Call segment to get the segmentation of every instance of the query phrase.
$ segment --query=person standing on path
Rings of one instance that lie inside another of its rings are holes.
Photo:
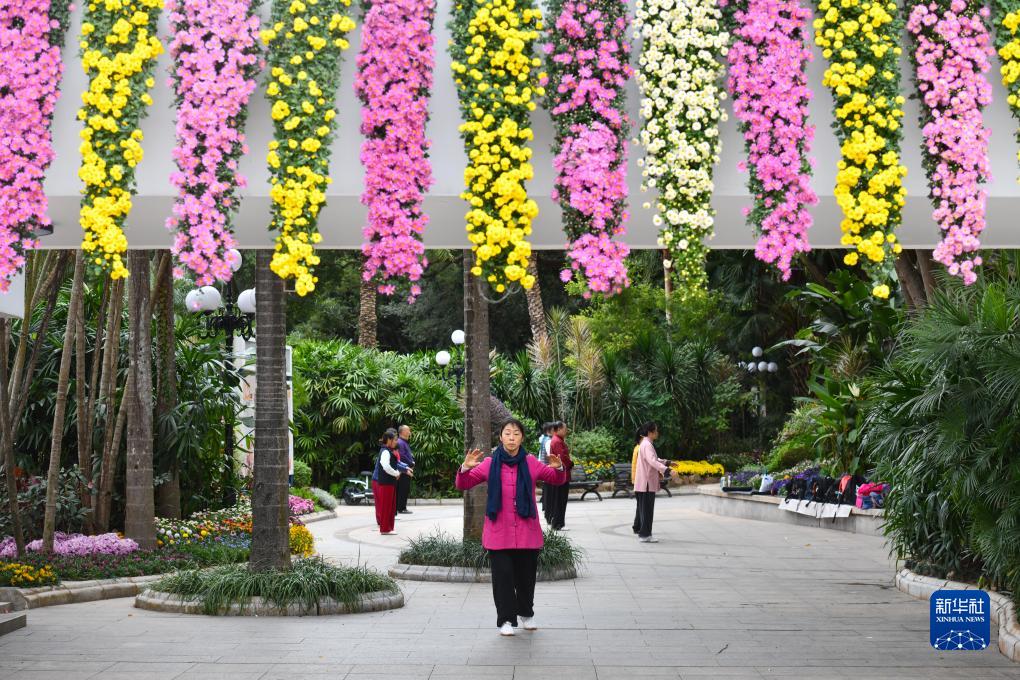
[[[405,469],[408,475],[413,476],[413,472],[406,468],[402,468],[396,453],[398,434],[396,430],[390,428],[385,431],[380,441],[381,446],[372,477],[372,486],[374,497],[376,518],[381,534],[386,535],[394,534],[394,524],[396,513],[396,494],[397,482]]]
[[[500,444],[487,459],[478,448],[468,452],[456,475],[455,488],[465,491],[483,482],[487,482],[487,498],[482,543],[489,555],[493,596],[497,614],[497,626],[503,636],[514,636],[519,616],[524,629],[529,631],[538,629],[534,616],[534,590],[537,577],[538,555],[544,543],[535,497],[536,480],[550,485],[564,483],[568,477],[558,457],[550,453],[547,466],[523,449],[524,427],[517,419],[510,419],[500,429]]]
[[[640,530],[640,497],[636,491],[636,474],[638,459],[640,448],[640,442],[642,437],[639,431],[636,436],[636,442],[632,451],[631,482],[634,491],[634,495],[636,503],[635,508],[635,516],[632,528],[634,534],[639,534]]]
[[[398,450],[400,461],[407,468],[409,472],[401,475],[397,482],[396,511],[400,514],[413,514],[407,507],[413,470],[415,463],[409,443],[411,432],[410,427],[402,424],[398,429]]]
[[[570,458],[569,449],[565,442],[565,438],[568,433],[568,427],[561,421],[556,421],[552,426],[552,438],[549,444],[550,455],[554,455],[561,461],[563,469],[567,474],[565,482],[558,486],[552,486],[549,490],[553,492],[553,505],[551,510],[547,507],[548,516],[547,520],[552,529],[560,531],[566,531],[565,522],[565,514],[569,493],[570,474],[574,464]]]
[[[637,463],[635,472],[634,485],[635,494],[638,498],[638,535],[641,542],[657,544],[658,540],[652,536],[652,528],[654,513],[655,496],[660,487],[660,477],[667,470],[666,461],[658,457],[653,443],[658,437],[658,425],[654,422],[650,421],[641,426],[638,432],[640,439]]]

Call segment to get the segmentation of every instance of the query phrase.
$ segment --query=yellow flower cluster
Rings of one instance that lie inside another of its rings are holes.
[[[305,526],[299,525],[291,525],[289,531],[289,546],[290,554],[301,557],[308,557],[314,554],[314,538],[310,531]]]
[[[1001,30],[996,32],[996,41],[998,45],[998,54],[1002,62],[1000,71],[1003,84],[1009,93],[1007,101],[1015,117],[1020,118],[1020,37],[1018,37],[1018,28],[1020,28],[1020,9],[1006,13],[998,22],[1005,31]]]
[[[31,565],[14,562],[0,562],[0,587],[6,586],[19,587],[32,587],[55,584],[57,583],[57,578],[51,566],[47,565],[38,568]]]
[[[163,47],[155,34],[163,0],[98,0],[88,4],[81,30],[82,66],[89,79],[89,88],[83,93],[78,118],[86,124],[80,134],[82,163],[78,174],[84,184],[79,221],[84,232],[82,246],[91,263],[109,272],[113,279],[126,277],[128,273],[122,258],[128,246],[122,226],[132,207],[135,168],[142,158],[140,121],[152,99],[148,93],[155,83],[151,74]]]
[[[472,206],[466,216],[466,228],[475,258],[471,274],[484,277],[495,291],[502,294],[511,283],[530,290],[535,278],[526,272],[531,254],[531,224],[538,212],[537,204],[526,194],[525,183],[533,178],[532,151],[525,145],[534,138],[528,114],[537,107],[532,98],[545,95],[537,81],[545,75],[534,72],[541,62],[533,56],[533,46],[542,28],[541,12],[528,6],[528,0],[461,0],[454,8],[452,68],[465,121],[460,127],[470,161],[464,173],[466,189],[460,196]]]
[[[270,196],[273,204],[272,228],[278,232],[271,268],[281,279],[294,279],[296,292],[303,296],[315,289],[314,266],[320,262],[314,248],[322,239],[317,229],[318,215],[326,200],[326,190],[332,180],[329,176],[329,150],[335,126],[336,109],[335,94],[338,85],[341,53],[350,46],[345,37],[354,27],[354,22],[341,9],[350,5],[350,0],[278,0],[273,5],[273,25],[261,32],[261,38],[269,48],[270,79],[266,92],[272,104],[271,115],[274,122],[275,138],[269,145],[267,160],[271,176]]]
[[[680,461],[674,461],[670,466],[673,472],[678,475],[694,475],[703,477],[714,476],[722,476],[725,472],[724,467],[719,464],[713,464],[706,461],[698,461],[682,460]]]
[[[850,266],[859,265],[877,281],[874,291],[877,297],[888,296],[888,287],[881,283],[891,275],[895,258],[902,249],[892,232],[899,223],[906,193],[901,182],[907,171],[900,161],[901,121],[904,98],[898,94],[900,75],[898,60],[902,51],[899,46],[903,22],[896,4],[883,0],[819,0],[817,4],[819,18],[814,21],[815,41],[829,62],[823,81],[833,94],[842,157],[839,162],[834,195],[843,213],[841,244],[853,249],[844,256],[844,263]]]
[[[584,460],[579,462],[587,476],[594,479],[612,479],[614,462],[607,460]]]

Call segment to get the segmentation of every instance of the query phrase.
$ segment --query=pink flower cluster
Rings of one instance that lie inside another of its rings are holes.
[[[246,185],[246,180],[238,171],[238,160],[247,150],[243,131],[248,101],[256,86],[256,78],[264,66],[258,46],[259,17],[254,14],[251,0],[174,0],[169,18],[175,32],[170,51],[175,61],[175,69],[169,84],[175,88],[179,105],[176,130],[178,144],[172,153],[179,170],[171,175],[171,181],[178,190],[178,197],[166,227],[176,232],[172,249],[180,266],[174,268],[175,277],[183,277],[186,268],[193,274],[198,285],[231,280],[232,270],[225,253],[238,245],[231,231],[231,218],[237,206],[236,189]]]
[[[387,0],[370,2],[362,27],[362,48],[357,60],[359,70],[355,88],[363,104],[360,130],[365,137],[360,156],[365,172],[365,188],[360,201],[368,208],[367,224],[363,231],[364,279],[385,282],[404,276],[410,282],[409,303],[422,292],[418,283],[428,263],[421,238],[429,220],[422,210],[423,196],[433,181],[428,155],[430,143],[425,136],[430,89],[433,81],[434,59],[434,40],[432,29],[435,11],[435,0]],[[390,282],[378,285],[379,293],[393,295],[398,287]]]
[[[115,533],[109,533],[98,535],[66,534],[57,531],[54,536],[54,553],[59,555],[84,556],[101,554],[110,555],[120,555],[132,553],[139,549],[138,545],[133,539],[122,538]],[[15,542],[13,537],[6,537],[0,544],[0,558],[12,558],[17,555]],[[26,544],[28,552],[41,552],[43,541],[39,539]]]
[[[739,121],[748,154],[748,164],[739,166],[750,171],[749,187],[755,199],[754,208],[744,210],[761,233],[755,252],[757,259],[778,267],[784,281],[791,277],[791,261],[798,253],[810,251],[807,233],[813,221],[807,207],[818,202],[810,183],[810,164],[806,158],[814,133],[814,126],[807,123],[808,105],[812,95],[806,81],[805,69],[813,54],[804,44],[803,27],[812,14],[795,0],[745,0],[734,13],[733,43],[728,52],[730,90],[734,100],[734,113]]]
[[[289,514],[291,517],[308,514],[314,511],[314,502],[294,495],[289,495],[288,499],[289,509]]]
[[[34,237],[36,229],[49,226],[48,202],[43,190],[45,172],[54,157],[50,129],[54,108],[59,95],[58,88],[63,72],[60,50],[63,33],[59,21],[51,16],[50,0],[19,0],[0,3],[0,292],[7,292],[11,279],[24,267],[26,251],[39,245]]]
[[[633,72],[629,64],[630,45],[626,39],[628,24],[625,0],[559,0],[550,3],[551,26],[543,50],[547,56],[549,76],[548,100],[556,131],[554,167],[557,174],[552,198],[559,201],[564,211],[564,229],[569,239],[568,254],[572,268],[586,283],[585,298],[595,293],[611,296],[630,284],[625,261],[630,248],[612,237],[625,235],[627,187],[626,180],[627,139],[629,121],[624,111],[624,90]],[[560,274],[562,280],[569,281],[573,275],[567,270]]]
[[[968,285],[976,281],[975,266],[981,266],[979,234],[984,230],[987,193],[980,185],[990,176],[988,145],[990,131],[983,124],[982,108],[991,102],[991,86],[984,74],[988,72],[993,48],[985,21],[989,10],[982,4],[952,0],[914,6],[907,23],[907,29],[915,38],[914,60],[917,85],[922,99],[924,150],[931,196],[935,206],[933,216],[944,234],[932,256]]]

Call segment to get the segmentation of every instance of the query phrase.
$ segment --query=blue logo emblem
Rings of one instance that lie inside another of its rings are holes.
[[[982,650],[988,646],[990,638],[990,598],[986,592],[979,590],[939,590],[930,597],[930,644],[936,649],[948,651],[967,650]]]

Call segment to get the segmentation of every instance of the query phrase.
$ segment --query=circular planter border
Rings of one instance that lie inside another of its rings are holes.
[[[353,607],[332,599],[319,602],[312,608],[302,604],[292,604],[286,607],[281,607],[268,603],[257,597],[253,598],[246,604],[232,604],[219,616],[321,616],[363,613],[396,609],[404,606],[403,592],[394,592],[378,591],[361,595],[357,604]],[[173,613],[204,615],[202,604],[196,599],[184,598],[174,594],[149,589],[142,592],[135,599],[135,607],[146,610]]]
[[[410,565],[398,563],[389,569],[388,573],[392,578],[415,581],[465,583],[491,583],[491,572],[487,569],[481,569],[457,567]],[[538,570],[537,581],[553,581],[574,579],[578,577],[577,570],[573,567],[562,567],[549,570]]]

